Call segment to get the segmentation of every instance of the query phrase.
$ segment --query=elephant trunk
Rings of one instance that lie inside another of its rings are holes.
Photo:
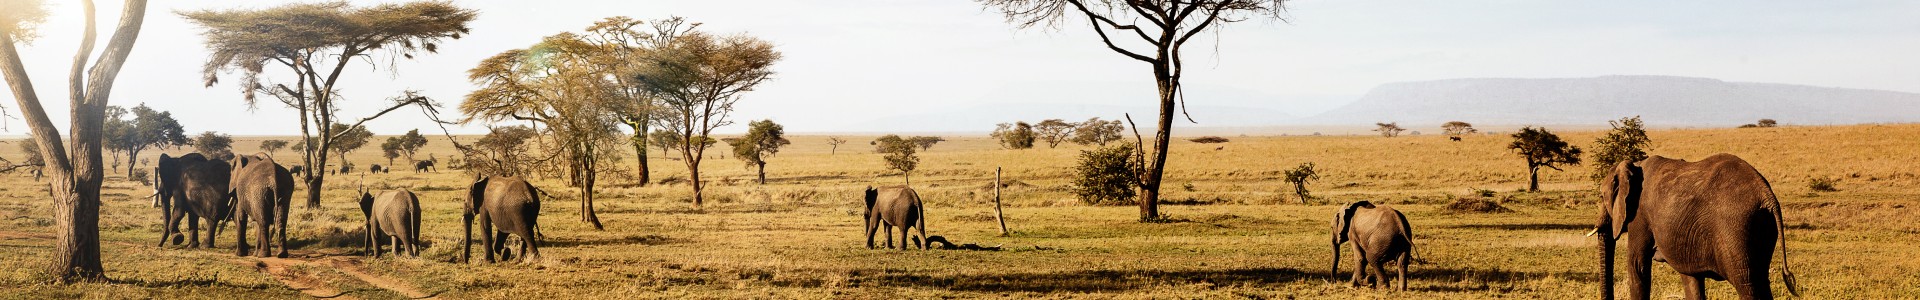
[[[1601,267],[1600,271],[1601,277],[1601,294],[1600,299],[1606,300],[1613,299],[1614,294],[1614,268],[1616,245],[1617,241],[1612,237],[1613,233],[1608,230],[1598,230],[1596,235],[1599,240],[1599,247],[1601,258]],[[1608,224],[1603,221],[1599,228],[1607,228]]]
[[[1339,272],[1338,267],[1340,260],[1340,254],[1339,243],[1332,243],[1332,256],[1330,272],[1330,277],[1337,278],[1339,277]]]
[[[474,216],[473,214],[465,214],[463,217],[463,233],[462,242],[463,248],[461,258],[461,263],[470,263],[472,227]]]

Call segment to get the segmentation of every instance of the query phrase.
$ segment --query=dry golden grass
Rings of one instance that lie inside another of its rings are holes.
[[[458,256],[459,196],[469,178],[456,172],[330,176],[322,210],[295,209],[293,241],[306,260],[341,260],[372,275],[447,298],[878,298],[882,297],[1207,298],[1537,298],[1587,298],[1598,288],[1594,240],[1582,236],[1594,217],[1587,166],[1543,173],[1545,193],[1523,193],[1525,164],[1504,149],[1505,136],[1471,136],[1461,143],[1431,136],[1239,137],[1224,145],[1175,142],[1165,189],[1168,200],[1192,204],[1162,207],[1178,223],[1138,224],[1136,207],[1082,207],[1064,188],[1078,147],[1002,151],[984,137],[952,137],[925,153],[912,181],[929,203],[929,233],[964,243],[1005,246],[1005,251],[898,252],[863,248],[857,194],[863,186],[901,184],[859,136],[830,156],[824,136],[801,136],[769,164],[769,184],[752,185],[753,172],[732,158],[709,158],[702,171],[714,183],[706,210],[691,210],[686,184],[631,186],[632,163],[608,172],[597,209],[608,230],[596,231],[580,222],[577,192],[554,179],[535,182],[552,194],[542,215],[545,263],[535,265],[449,263]],[[1768,176],[1787,207],[1789,254],[1807,297],[1887,299],[1920,297],[1920,261],[1913,199],[1920,184],[1920,125],[1863,125],[1859,126],[1652,131],[1656,155],[1693,159],[1724,151],[1746,158]],[[37,272],[50,246],[50,207],[42,185],[21,174],[0,175],[0,295],[27,298],[294,298],[303,295],[232,252],[233,235],[223,235],[216,250],[157,248],[159,214],[142,198],[147,188],[117,175],[107,182],[102,220],[104,249],[111,283],[59,286],[42,284]],[[1327,221],[1336,203],[1364,199],[1390,203],[1409,214],[1424,263],[1412,266],[1412,292],[1352,289],[1328,273]],[[348,195],[361,181],[373,188],[409,187],[422,195],[429,245],[418,259],[340,259],[357,253],[360,215]],[[383,289],[324,265],[302,265],[288,272],[358,298],[400,298],[403,293]],[[1300,206],[1280,181],[1280,171],[1302,162],[1316,162],[1324,179],[1311,185],[1321,200]],[[1489,189],[1514,213],[1466,214],[1441,212],[1438,207],[1474,189]],[[1024,182],[1006,190],[1006,213],[1015,235],[1002,238],[990,217],[993,168],[1004,167],[1006,179]],[[653,178],[686,177],[683,163],[655,152]],[[1657,267],[1656,296],[1680,296],[1680,281],[1663,267]],[[1837,192],[1812,192],[1805,183],[1813,177],[1840,178]],[[350,154],[357,165],[388,164],[374,150]],[[1585,147],[1598,132],[1561,132],[1563,137]],[[1712,298],[1733,297],[1725,283],[1709,283]],[[453,151],[437,138],[426,151],[446,158]],[[260,138],[241,137],[235,149],[253,153]],[[0,157],[19,158],[12,144],[0,146]]]

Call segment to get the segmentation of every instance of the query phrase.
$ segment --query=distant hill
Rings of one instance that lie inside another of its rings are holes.
[[[1920,94],[1878,90],[1832,88],[1784,84],[1728,82],[1713,79],[1663,76],[1605,76],[1590,78],[1520,79],[1455,79],[1385,84],[1375,88],[1353,103],[1318,115],[1291,122],[1297,124],[1370,124],[1374,122],[1399,122],[1403,124],[1436,124],[1456,120],[1479,124],[1599,124],[1626,116],[1640,115],[1652,125],[1669,126],[1689,125],[1734,126],[1765,118],[1777,119],[1784,124],[1849,124],[1895,122],[1920,122]]]

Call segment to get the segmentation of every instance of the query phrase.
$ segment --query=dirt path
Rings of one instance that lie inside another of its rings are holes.
[[[334,269],[374,286],[401,294],[412,299],[433,299],[437,294],[427,294],[408,284],[387,278],[369,274],[358,263],[352,259],[340,257],[327,257],[308,264],[327,265]]]
[[[253,261],[256,268],[266,273],[271,277],[293,289],[312,297],[324,299],[358,299],[347,295],[319,278],[313,277],[309,274],[298,274],[288,269],[292,266],[304,264],[307,262],[291,259],[269,258],[260,258]],[[249,262],[247,258],[240,258],[236,260],[243,263]]]
[[[400,281],[368,273],[360,264],[359,260],[355,258],[314,253],[297,254],[289,258],[255,258],[264,266],[264,270],[290,287],[317,298],[350,299],[322,279],[313,277],[309,274],[294,274],[286,271],[286,267],[298,265],[337,271],[350,276],[369,285],[396,293],[412,299],[432,299],[438,295],[422,292],[417,288]]]

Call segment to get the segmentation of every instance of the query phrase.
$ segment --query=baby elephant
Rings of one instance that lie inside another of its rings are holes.
[[[865,190],[865,231],[868,249],[874,248],[874,236],[876,229],[883,229],[887,240],[886,248],[893,248],[891,227],[900,227],[901,250],[909,249],[909,243],[919,246],[924,251],[928,245],[925,224],[924,206],[921,199],[913,189],[903,186],[891,186],[877,189],[870,187]],[[919,227],[919,235],[912,240],[908,240],[909,228]]]
[[[375,257],[380,256],[382,240],[390,240],[393,247],[393,255],[398,256],[402,255],[403,244],[407,255],[418,257],[421,208],[415,194],[404,189],[384,192],[377,197],[365,191],[361,192],[359,204],[366,219],[366,225],[368,253]]]
[[[1359,265],[1353,273],[1352,284],[1358,286],[1364,279],[1371,288],[1375,282],[1386,282],[1390,288],[1394,285],[1385,277],[1386,271],[1382,266],[1387,262],[1397,260],[1399,265],[1399,290],[1407,290],[1406,272],[1413,253],[1412,234],[1409,223],[1403,214],[1385,205],[1375,205],[1367,201],[1359,201],[1347,205],[1335,215],[1331,227],[1333,254],[1332,274],[1337,277],[1341,243],[1353,240]]]

